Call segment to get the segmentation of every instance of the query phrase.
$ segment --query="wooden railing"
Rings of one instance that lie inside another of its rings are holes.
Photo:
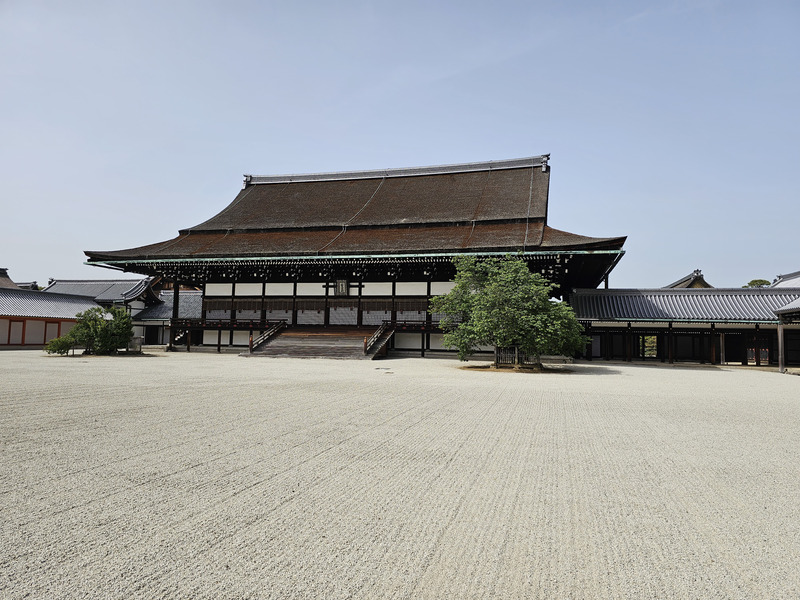
[[[373,349],[374,345],[378,342],[385,332],[392,328],[392,321],[384,321],[382,325],[368,338],[365,337],[364,342],[364,354],[366,355]]]
[[[277,335],[287,324],[285,320],[282,320],[275,323],[265,331],[257,338],[253,342],[249,349],[251,353],[261,345],[262,345]]]
[[[218,329],[225,330],[265,330],[269,328],[273,325],[280,322],[286,324],[286,320],[242,320],[220,319],[176,319],[171,321],[171,325],[176,328],[186,330],[191,329],[214,330]]]

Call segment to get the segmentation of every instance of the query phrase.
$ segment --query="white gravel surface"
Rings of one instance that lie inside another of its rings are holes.
[[[0,598],[10,598],[800,598],[800,378],[757,370],[583,363],[558,373],[532,374],[469,369],[454,360],[414,359],[363,361],[256,359],[201,353],[111,358],[51,357],[35,351],[0,352]]]

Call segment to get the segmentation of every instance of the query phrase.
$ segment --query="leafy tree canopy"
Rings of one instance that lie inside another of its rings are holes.
[[[456,266],[455,286],[448,294],[431,299],[430,312],[442,315],[440,325],[445,333],[443,342],[446,347],[457,349],[460,360],[465,360],[483,344],[503,348],[516,347],[539,363],[542,355],[557,354],[572,355],[584,349],[587,339],[571,308],[565,303],[551,300],[550,293],[555,286],[540,275],[530,271],[524,261],[511,257],[478,261],[474,257],[464,256],[453,259]]]
[[[767,287],[771,284],[768,280],[762,279],[754,279],[749,282],[745,285],[741,287],[746,288],[760,288]]]
[[[126,347],[133,336],[132,318],[124,308],[116,307],[104,308],[96,307],[77,314],[77,323],[66,335],[52,340],[45,347],[45,351],[51,354],[67,354],[72,347],[83,347],[86,354],[113,354],[120,348]]]

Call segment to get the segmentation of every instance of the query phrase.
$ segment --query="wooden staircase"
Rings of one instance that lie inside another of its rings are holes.
[[[379,329],[374,327],[348,327],[330,326],[325,328],[317,327],[287,327],[247,356],[315,358],[356,359],[371,360],[381,351],[393,334],[393,330],[381,332],[379,341],[374,343],[369,354],[364,355],[364,340],[371,337]]]

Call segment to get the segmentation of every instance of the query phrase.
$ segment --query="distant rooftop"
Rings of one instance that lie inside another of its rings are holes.
[[[769,286],[773,288],[780,287],[800,287],[800,271],[794,272],[782,275],[778,275],[774,282]]]
[[[16,283],[12,281],[8,275],[8,268],[0,268],[0,289],[19,289]]]
[[[89,297],[100,303],[117,302],[125,302],[139,297],[146,294],[150,278],[138,279],[98,280],[54,280],[42,291],[48,293],[57,293]]]
[[[695,269],[692,273],[664,287],[667,289],[694,288],[714,288],[704,278],[701,269]]]

